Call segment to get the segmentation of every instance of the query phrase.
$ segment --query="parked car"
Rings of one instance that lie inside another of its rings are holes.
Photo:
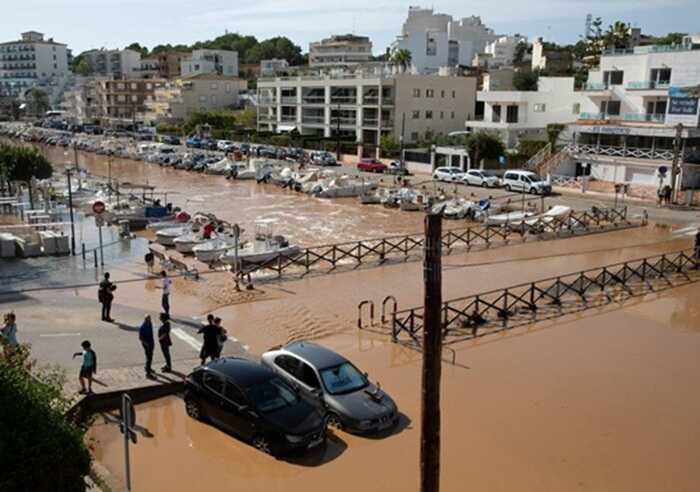
[[[552,190],[551,185],[544,180],[535,173],[530,171],[522,170],[514,170],[512,171],[507,171],[504,175],[503,182],[504,188],[508,191],[520,191],[535,194],[550,194]]]
[[[160,138],[161,142],[170,145],[180,145],[181,143],[180,139],[174,136],[166,135],[165,135]]]
[[[292,451],[310,449],[324,444],[326,439],[326,428],[324,419],[318,409],[301,397],[297,391],[282,378],[258,362],[240,358],[222,358],[197,368],[186,377],[184,398],[187,415],[198,420],[207,420],[248,442],[261,451],[277,456]]]
[[[389,174],[403,176],[410,176],[411,174],[406,167],[402,165],[401,161],[392,161],[388,166],[384,173]]]
[[[217,150],[217,142],[214,140],[210,138],[204,138],[202,139],[201,140],[201,147],[202,149],[213,150]]]
[[[384,173],[388,169],[387,165],[375,159],[361,159],[357,164],[357,169],[362,171],[369,172]]]
[[[460,168],[454,167],[439,167],[434,170],[433,175],[433,179],[438,181],[449,182],[455,182],[462,181],[464,174]]]
[[[233,142],[228,140],[218,140],[217,143],[217,149],[224,152],[228,152],[234,150],[235,146]]]
[[[324,151],[318,151],[311,154],[311,160],[312,164],[325,167],[326,166],[340,166],[335,157],[331,153]]]
[[[500,180],[497,176],[489,174],[485,171],[476,169],[471,169],[465,173],[463,178],[463,182],[468,185],[486,187],[494,188],[500,185]]]
[[[263,354],[262,363],[296,386],[304,397],[326,410],[326,422],[329,427],[362,434],[377,432],[395,425],[399,419],[398,409],[392,398],[377,385],[370,383],[366,374],[361,373],[353,364],[342,356],[325,347],[304,341],[292,343],[282,347],[275,348]]]
[[[193,137],[189,137],[186,141],[186,146],[190,148],[202,148],[202,142],[198,137],[194,136]]]

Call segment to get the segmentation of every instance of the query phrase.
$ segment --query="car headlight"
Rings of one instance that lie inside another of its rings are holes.
[[[293,443],[299,443],[303,441],[305,437],[301,436],[291,435],[285,434],[285,437],[288,442]]]

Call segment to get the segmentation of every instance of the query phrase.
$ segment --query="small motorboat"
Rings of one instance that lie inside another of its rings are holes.
[[[193,230],[193,224],[188,223],[186,224],[177,224],[157,230],[156,235],[156,242],[164,246],[174,246],[174,240]]]
[[[219,261],[222,255],[231,249],[235,249],[236,243],[236,237],[232,234],[218,237],[200,244],[195,245],[192,249],[192,251],[198,261],[209,264]],[[244,242],[239,242],[239,248],[244,246]]]
[[[193,253],[193,249],[195,246],[203,244],[211,240],[211,238],[206,238],[202,232],[191,230],[177,237],[173,240],[173,244],[177,252],[185,254]]]
[[[519,224],[528,218],[533,216],[535,214],[533,212],[523,211],[514,211],[511,212],[488,216],[484,221],[485,225],[492,226],[504,226],[508,225]]]
[[[261,264],[275,259],[281,256],[288,258],[292,258],[298,256],[301,252],[301,248],[295,245],[291,245],[285,237],[280,235],[273,235],[270,221],[258,221],[256,224],[255,237],[254,241],[245,245],[239,249],[230,249],[221,256],[221,261],[227,264],[232,265]]]

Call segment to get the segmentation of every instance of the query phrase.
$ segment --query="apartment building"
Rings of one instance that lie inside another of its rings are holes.
[[[258,75],[260,76],[267,77],[273,76],[285,71],[289,68],[289,63],[284,59],[269,59],[267,60],[261,60],[260,63]]]
[[[187,119],[192,113],[217,110],[234,109],[240,105],[239,93],[247,87],[247,82],[239,78],[222,76],[217,74],[198,74],[170,81],[155,89],[153,97],[145,102],[145,110],[140,118],[150,123],[158,123],[162,121]]]
[[[117,79],[128,79],[138,77],[141,66],[141,54],[134,50],[127,49],[119,50],[95,49],[83,53],[82,55],[86,60],[90,70],[89,75],[105,77],[108,76]]]
[[[515,148],[521,139],[546,139],[546,126],[553,123],[565,124],[574,122],[578,119],[584,105],[588,102],[586,97],[581,91],[575,91],[574,77],[539,77],[537,91],[493,90],[486,89],[477,93],[477,105],[483,104],[483,110],[475,119],[466,121],[467,130],[484,130],[498,134],[507,148]]]
[[[70,74],[69,67],[71,55],[66,44],[55,42],[52,38],[44,39],[44,34],[34,31],[23,32],[19,40],[0,43],[0,96],[22,97],[30,89],[38,87],[52,95],[55,89],[62,87]]]
[[[508,67],[512,67],[514,63],[514,59],[518,45],[527,43],[527,38],[517,34],[512,36],[502,36],[487,44],[483,53],[475,55],[475,61],[481,56],[484,60],[483,65],[478,60],[475,64],[476,66],[485,66],[491,69],[498,69]]]
[[[181,52],[170,51],[166,52],[162,52],[153,56],[157,61],[159,69],[159,77],[166,79],[174,79],[181,76],[181,67],[182,61],[190,56],[190,54]]]
[[[238,54],[236,51],[203,49],[198,50],[194,50],[189,57],[182,59],[181,64],[181,75],[185,77],[191,75],[216,73],[217,74],[230,77],[238,77],[239,73],[239,65]]]
[[[309,50],[309,66],[313,68],[351,67],[360,64],[372,61],[372,43],[368,37],[347,34],[343,35],[335,35],[317,42],[310,43]]]
[[[147,102],[153,100],[156,89],[162,87],[166,81],[161,79],[132,79],[128,80],[101,80],[93,82],[95,90],[95,96],[90,105],[92,114],[106,122],[116,122],[123,121],[132,122],[137,121],[137,115],[145,111]]]
[[[405,118],[403,134],[405,143],[414,143],[429,135],[436,135],[463,130],[464,121],[473,118],[477,78],[455,76],[396,74],[384,66],[345,72],[294,77],[262,78],[258,80],[258,130],[287,132],[295,130],[302,134],[326,137],[340,135],[353,138],[359,143],[378,145],[382,136],[391,135],[398,140],[401,136],[402,122]]]
[[[500,37],[483,24],[480,17],[474,16],[455,20],[449,15],[436,13],[431,9],[425,9],[418,7],[409,7],[408,17],[403,26],[401,33],[392,45],[392,49],[404,49],[411,52],[413,68],[420,74],[433,74],[438,72],[441,67],[462,65],[470,66],[476,54],[483,53],[487,45]]]
[[[573,55],[570,50],[552,46],[546,44],[543,38],[537,38],[532,44],[531,70],[546,71],[551,74],[561,74],[570,72],[574,65]]]
[[[646,186],[656,190],[660,182],[670,183],[670,171],[662,181],[657,169],[663,166],[670,169],[675,152],[674,141],[679,140],[678,153],[681,165],[681,178],[677,183],[678,188],[696,188],[700,186],[700,138],[698,100],[698,88],[700,84],[700,35],[686,36],[683,44],[678,46],[643,46],[622,50],[612,50],[602,54],[598,70],[590,72],[583,94],[587,100],[587,109],[581,112],[577,121],[567,127],[572,139],[564,150],[570,157],[568,167],[564,166],[559,171],[567,174],[590,175],[600,180]]]

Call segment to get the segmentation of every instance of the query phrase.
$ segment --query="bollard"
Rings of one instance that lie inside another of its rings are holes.
[[[85,243],[83,243],[81,244],[82,250],[82,254],[83,262],[85,262],[86,258],[86,252]]]
[[[97,268],[98,268],[98,261],[97,254],[97,250],[93,250],[94,262],[94,267]]]

